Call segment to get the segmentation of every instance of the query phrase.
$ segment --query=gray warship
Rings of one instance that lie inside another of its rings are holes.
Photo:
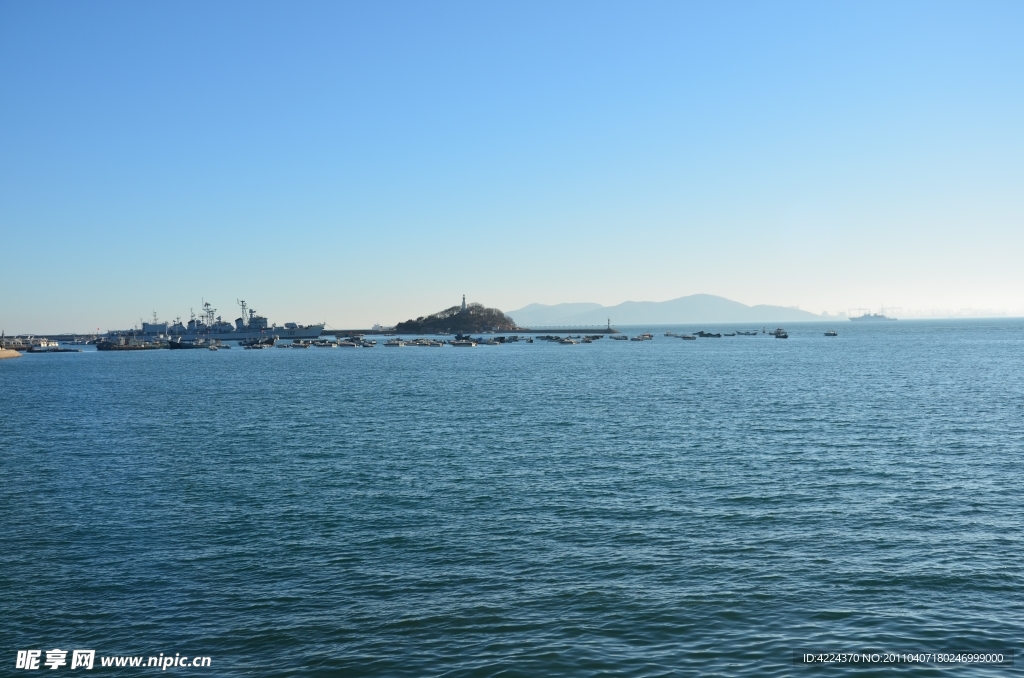
[[[849,320],[854,321],[896,321],[897,318],[885,315],[886,310],[884,305],[878,313],[870,313],[866,311],[861,315],[857,316],[849,316]]]
[[[258,315],[256,311],[248,307],[245,301],[238,301],[242,315],[232,323],[223,320],[209,302],[203,301],[203,312],[198,317],[193,313],[187,324],[182,324],[180,318],[173,323],[157,321],[155,313],[152,323],[142,322],[142,336],[146,338],[157,338],[174,339],[180,341],[213,340],[247,342],[266,340],[273,338],[309,340],[319,338],[324,328],[324,324],[301,325],[294,323],[286,323],[282,326],[270,325],[266,317]]]

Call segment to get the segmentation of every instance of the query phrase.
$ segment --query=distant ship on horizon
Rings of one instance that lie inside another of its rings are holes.
[[[898,319],[894,317],[889,317],[885,315],[885,309],[884,305],[878,313],[870,313],[866,311],[860,316],[851,316],[848,318],[852,321],[895,321]],[[860,311],[864,309],[856,309]]]

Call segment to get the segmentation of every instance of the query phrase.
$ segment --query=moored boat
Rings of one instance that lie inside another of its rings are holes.
[[[212,348],[218,345],[219,341],[210,340],[203,338],[198,338],[190,340],[184,340],[179,337],[168,341],[168,348],[173,350],[192,349],[201,349]]]
[[[96,343],[96,347],[98,351],[128,351],[155,350],[164,348],[165,346],[159,343],[128,339],[119,336],[118,340],[101,340]]]
[[[265,348],[274,346],[278,338],[275,334],[270,336],[256,337],[248,339],[244,339],[238,342],[239,345],[245,348]]]
[[[77,349],[53,347],[42,348],[33,346],[27,349],[26,352],[35,354],[42,353],[59,353],[82,352],[82,349]]]
[[[180,319],[173,321],[158,321],[155,314],[152,322],[142,323],[141,338],[152,341],[178,338],[187,341],[193,341],[200,338],[212,340],[245,342],[253,340],[261,340],[273,336],[289,339],[312,340],[319,338],[325,326],[324,323],[305,325],[289,322],[281,326],[271,325],[266,317],[260,315],[244,301],[238,301],[242,315],[232,323],[216,314],[217,310],[208,302],[204,302],[202,312],[198,317],[194,314],[185,324]]]

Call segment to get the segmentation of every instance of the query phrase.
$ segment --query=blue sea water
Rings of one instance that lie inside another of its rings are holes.
[[[764,336],[682,341],[657,334],[652,342],[543,343],[453,348],[168,351],[34,355],[0,362],[0,674],[13,673],[17,649],[92,648],[100,655],[209,655],[211,669],[167,669],[180,675],[508,676],[773,676],[833,674],[998,675],[1021,670],[972,666],[796,666],[794,650],[924,652],[1014,650],[1024,634],[1024,319],[838,325],[839,338],[824,338],[825,324],[791,325],[788,341]],[[101,669],[97,673],[150,674],[156,669]]]

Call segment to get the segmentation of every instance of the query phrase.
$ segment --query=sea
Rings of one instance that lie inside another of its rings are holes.
[[[1024,633],[1024,319],[788,324],[789,339],[760,333],[761,327],[715,325],[623,328],[629,335],[650,331],[652,341],[539,342],[477,347],[100,352],[24,356],[0,362],[0,675],[21,675],[30,652],[93,650],[93,672],[135,676],[995,676],[1021,672]],[[758,330],[759,334],[683,341],[663,333]],[[169,666],[164,658],[209,658],[207,666]],[[141,668],[110,663],[140,656]]]

